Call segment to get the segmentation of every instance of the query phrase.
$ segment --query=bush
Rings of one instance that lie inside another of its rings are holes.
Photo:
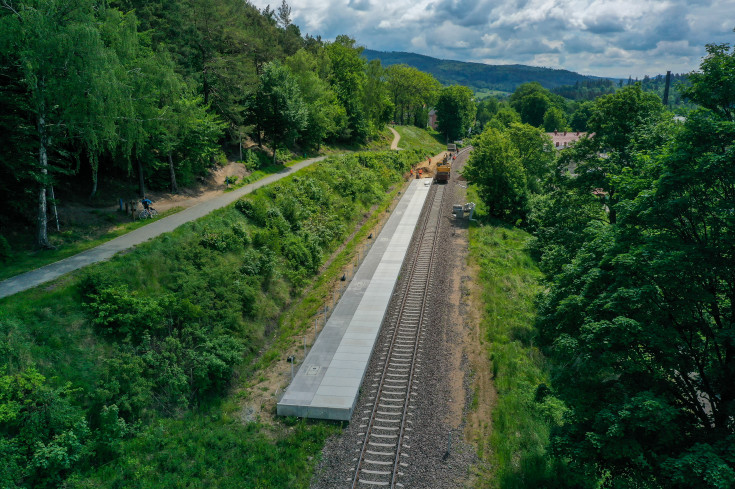
[[[276,161],[283,163],[285,163],[291,160],[292,158],[292,154],[289,150],[285,149],[280,149],[280,148],[276,150]]]
[[[221,252],[229,251],[237,248],[240,243],[242,243],[242,239],[237,237],[234,233],[215,232],[205,229],[205,230],[200,240],[200,245],[205,248]]]
[[[259,169],[262,165],[261,159],[256,152],[250,150],[246,150],[243,156],[244,158],[242,162],[245,167],[249,172],[253,172]]]
[[[131,339],[140,340],[145,333],[161,325],[164,312],[156,300],[146,297],[139,297],[138,293],[129,290],[127,286],[121,285],[104,288],[100,292],[90,296],[90,301],[85,305],[92,315],[91,322],[106,334],[122,339]]]

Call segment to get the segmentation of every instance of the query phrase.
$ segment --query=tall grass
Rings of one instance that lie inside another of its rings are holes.
[[[561,422],[564,409],[563,404],[551,395],[549,388],[549,375],[543,355],[534,344],[537,333],[534,322],[536,312],[535,299],[541,290],[542,275],[524,247],[531,236],[521,230],[496,223],[470,227],[471,258],[479,267],[480,283],[482,288],[483,310],[482,326],[487,343],[488,367],[492,369],[498,400],[492,415],[493,427],[489,442],[490,452],[487,457],[493,468],[489,487],[507,489],[564,487],[559,474],[564,467],[548,454],[548,449],[552,427]]]
[[[426,153],[431,153],[432,156],[442,151],[446,150],[446,144],[442,142],[442,135],[431,129],[423,129],[415,126],[408,125],[406,126],[395,126],[394,129],[398,132],[401,137],[398,143],[398,147],[404,150],[419,150]]]

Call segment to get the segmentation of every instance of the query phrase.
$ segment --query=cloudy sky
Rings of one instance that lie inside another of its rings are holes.
[[[515,63],[566,69],[592,75],[619,77],[654,75],[671,70],[676,73],[693,71],[698,66],[707,43],[735,43],[735,0],[329,0],[287,0],[292,9],[292,22],[300,27],[302,34],[321,35],[323,39],[332,40],[339,34],[348,34],[367,48],[385,51],[409,51],[440,58],[500,64]],[[251,0],[255,5],[262,8],[269,4],[276,9],[282,0]]]

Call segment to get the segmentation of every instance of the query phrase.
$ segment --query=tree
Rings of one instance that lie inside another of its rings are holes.
[[[453,85],[453,86],[442,88],[436,104],[437,116],[437,122],[440,132],[444,133],[447,142],[460,138],[466,135],[473,124],[476,112],[476,107],[473,100],[473,93],[468,87]]]
[[[417,118],[424,107],[432,106],[436,101],[441,85],[432,75],[422,72],[415,68],[402,64],[388,66],[386,70],[387,87],[393,102],[394,110],[393,119],[400,124],[414,124],[419,125]]]
[[[548,292],[541,300],[539,319],[542,346],[555,365],[556,392],[570,408],[569,420],[556,433],[555,449],[576,473],[610,481],[611,487],[721,488],[735,485],[735,427],[732,422],[735,411],[735,345],[733,329],[735,322],[735,266],[732,210],[735,206],[735,171],[731,163],[735,157],[735,123],[726,109],[711,101],[712,108],[693,111],[681,125],[662,112],[657,97],[647,97],[634,85],[596,103],[591,123],[601,136],[598,148],[608,151],[608,160],[587,167],[567,184],[570,189],[601,165],[614,196],[616,219],[579,219],[591,209],[587,204],[575,219],[565,213],[555,226],[558,212],[544,212],[546,225],[537,227],[543,259],[553,261],[547,269],[555,272]],[[719,79],[721,66],[703,63],[701,80],[720,80],[708,88],[713,93],[692,92],[709,100],[727,100],[735,75]],[[556,209],[574,207],[567,193],[555,202]],[[563,179],[556,182],[558,188],[566,186]]]
[[[574,111],[570,120],[570,124],[573,131],[587,132],[588,121],[591,116],[594,105],[594,103],[589,101],[581,102],[575,111]]]
[[[556,155],[551,139],[539,129],[527,124],[511,123],[507,133],[513,145],[517,149],[520,162],[525,171],[529,190],[535,193],[541,193],[543,184],[554,170],[553,166]]]
[[[307,119],[307,111],[302,99],[297,83],[289,69],[277,60],[266,65],[260,78],[260,85],[254,103],[254,109],[258,114],[267,137],[271,140],[273,149],[273,162],[276,163],[276,153],[279,144],[292,142],[300,131],[304,129]]]
[[[363,102],[363,93],[366,75],[365,70],[365,60],[360,55],[363,49],[355,46],[355,40],[341,34],[335,41],[325,48],[331,63],[330,83],[347,115],[349,132],[346,137],[355,141],[363,141],[367,137],[368,127]]]
[[[572,182],[580,192],[589,193],[601,188],[606,194],[606,204],[611,222],[615,222],[617,214],[616,204],[619,200],[615,175],[620,174],[624,168],[636,169],[638,160],[633,157],[637,150],[634,143],[637,137],[659,134],[652,129],[659,123],[663,113],[663,108],[657,95],[645,92],[637,84],[623,88],[615,93],[600,98],[595,102],[587,128],[594,133],[594,137],[580,140],[572,148],[565,150],[559,162],[564,166],[575,165],[577,177]]]
[[[88,0],[68,0],[62,1],[40,0],[31,4],[20,4],[17,9],[11,3],[4,3],[0,24],[2,51],[13,53],[12,62],[17,66],[27,93],[28,108],[34,115],[38,148],[38,165],[34,173],[38,183],[35,246],[42,248],[50,247],[47,231],[47,190],[51,182],[49,154],[58,140],[75,139],[91,158],[95,158],[100,150],[115,147],[115,112],[119,107],[115,101],[117,94],[113,75],[116,71],[116,61],[113,54],[103,44],[95,19],[93,6]]]
[[[521,116],[521,120],[525,123],[538,127],[542,126],[543,122],[544,114],[548,111],[551,106],[551,102],[546,94],[540,92],[536,92],[530,94],[522,99],[518,105],[518,110]]]
[[[525,215],[527,200],[527,190],[526,175],[520,160],[517,148],[513,144],[508,134],[491,127],[485,130],[473,143],[474,149],[464,169],[463,174],[469,182],[477,186],[479,195],[486,206],[490,216],[512,222]]]
[[[567,122],[564,114],[562,110],[557,107],[550,107],[544,115],[543,120],[543,126],[545,131],[549,132],[558,131],[562,131],[567,130]]]
[[[684,97],[697,103],[711,110],[721,117],[731,120],[735,120],[735,88],[732,82],[735,78],[735,46],[731,48],[728,44],[708,44],[706,48],[708,53],[701,65],[701,72],[694,72],[689,74],[691,86],[683,90]]]
[[[347,130],[347,116],[344,108],[340,103],[327,81],[320,77],[320,73],[328,74],[328,68],[320,68],[328,59],[322,49],[317,56],[304,49],[303,48],[285,61],[291,70],[298,84],[300,92],[308,112],[306,125],[301,134],[301,140],[308,147],[318,149],[323,140],[331,138],[337,138]]]
[[[383,127],[390,121],[394,111],[394,106],[390,99],[385,71],[381,65],[380,60],[372,60],[366,64],[366,76],[363,94],[364,99],[363,101],[366,111],[368,120],[373,131]]]
[[[520,85],[510,97],[509,100],[510,105],[520,114],[522,122],[530,124],[536,127],[542,126],[544,115],[551,106],[555,106],[564,112],[565,106],[565,102],[562,96],[553,94],[542,86],[537,82],[531,82]]]
[[[499,102],[497,98],[493,97],[489,97],[477,103],[477,112],[476,119],[480,129],[479,134],[485,126],[493,117],[497,112],[499,108]]]
[[[501,106],[497,111],[490,121],[490,124],[496,126],[496,129],[500,129],[509,127],[513,123],[521,123],[521,118],[519,114],[512,108],[507,106]]]

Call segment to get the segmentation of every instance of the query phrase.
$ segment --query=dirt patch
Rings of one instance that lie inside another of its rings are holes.
[[[487,347],[481,322],[483,315],[482,290],[479,286],[479,267],[469,257],[468,221],[464,220],[453,220],[453,228],[450,239],[451,247],[455,252],[446,292],[450,312],[448,318],[454,341],[450,342],[448,375],[450,380],[452,401],[446,422],[454,428],[460,426],[459,419],[464,421],[463,429],[464,441],[473,446],[479,459],[467,483],[469,487],[485,487],[491,470],[489,463],[490,451],[490,436],[492,432],[492,413],[498,399],[492,377],[492,366],[487,353]],[[466,202],[466,188],[457,184],[454,195],[454,204]],[[456,181],[464,180],[453,170],[452,179]]]
[[[250,174],[242,163],[234,162],[229,162],[227,165],[213,169],[203,182],[194,187],[181,189],[178,193],[174,194],[170,192],[152,191],[146,194],[154,203],[154,206],[160,213],[175,207],[187,208],[211,199],[223,193],[226,188],[225,181],[227,177],[237,177],[239,181],[244,177]]]
[[[436,174],[437,167],[439,163],[443,162],[445,156],[451,153],[444,151],[432,157],[428,157],[424,160],[422,160],[413,168],[414,176],[420,169],[422,173],[419,178],[433,178]]]

